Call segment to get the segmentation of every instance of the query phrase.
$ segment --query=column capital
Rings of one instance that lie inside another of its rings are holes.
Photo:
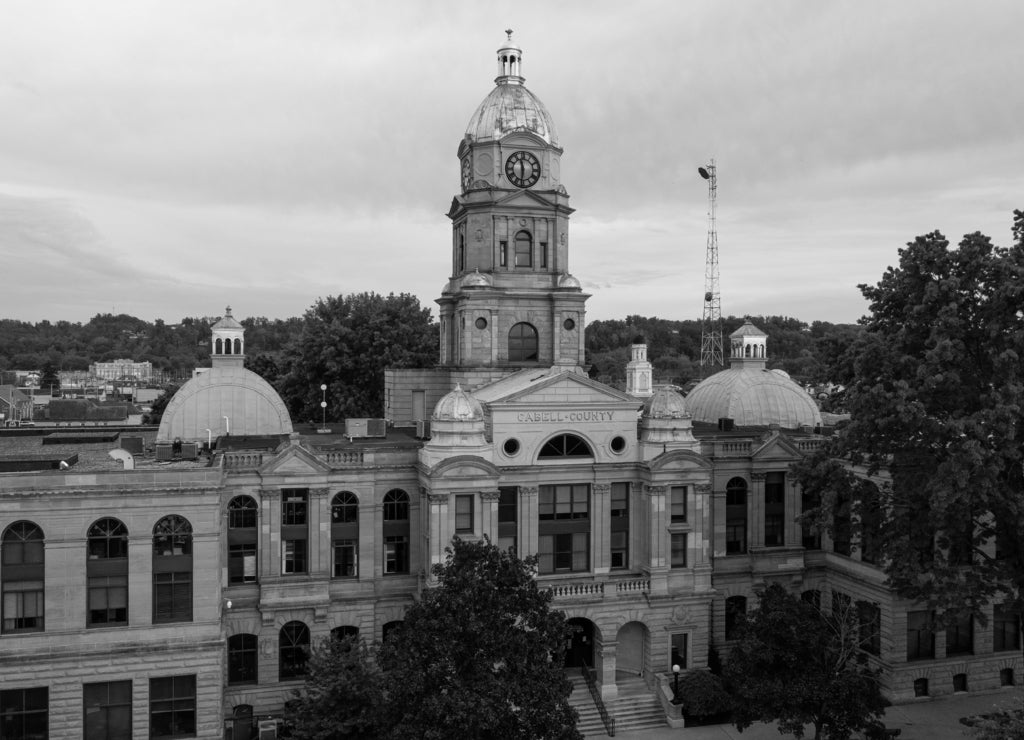
[[[606,495],[610,494],[611,485],[606,483],[597,483],[593,485],[594,493],[600,495]]]
[[[484,502],[495,502],[499,501],[500,497],[500,491],[494,490],[492,491],[484,491],[480,492],[480,499]]]
[[[519,489],[520,494],[527,496],[537,496],[539,492],[539,488],[536,486],[520,486]]]
[[[694,486],[695,492],[700,495],[708,495],[712,493],[712,485],[709,483],[699,483]]]
[[[281,494],[281,490],[277,488],[272,488],[268,487],[259,489],[259,493],[262,500],[269,501],[280,500]]]
[[[428,502],[432,505],[438,505],[448,503],[449,499],[449,494],[433,493],[428,493],[427,496]]]
[[[766,480],[767,473],[763,472],[752,472],[751,477],[752,481],[762,483]]]
[[[309,489],[312,496],[315,497],[326,497],[328,494],[330,489],[327,487],[317,487]]]
[[[656,485],[644,484],[644,491],[649,495],[656,495],[663,496],[667,494],[668,486],[664,485]]]

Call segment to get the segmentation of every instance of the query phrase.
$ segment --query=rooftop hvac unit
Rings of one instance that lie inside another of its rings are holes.
[[[345,424],[345,436],[351,438],[381,437],[386,437],[386,423],[385,419],[371,418],[369,419],[346,419]]]
[[[278,723],[276,719],[270,720],[260,720],[258,727],[258,736],[259,740],[277,740],[278,736]]]
[[[416,420],[416,433],[415,435],[417,439],[430,439],[430,420]]]

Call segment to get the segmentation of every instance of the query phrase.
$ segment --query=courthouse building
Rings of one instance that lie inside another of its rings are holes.
[[[861,617],[866,649],[884,670],[884,689],[894,699],[998,688],[1020,676],[1019,616],[996,607],[988,622],[932,633],[926,612],[893,597],[868,549],[837,534],[836,541],[797,524],[804,503],[787,470],[823,442],[821,417],[810,397],[783,373],[767,369],[767,336],[749,322],[730,337],[731,367],[705,380],[685,399],[672,388],[654,387],[643,341],[632,345],[625,392],[591,380],[584,370],[585,293],[570,271],[569,198],[562,180],[561,143],[548,109],[523,85],[521,51],[510,39],[499,49],[496,85],[474,113],[458,147],[449,279],[438,300],[441,326],[438,368],[387,371],[383,429],[355,423],[350,435],[298,433],[274,388],[244,367],[244,332],[229,310],[211,331],[212,367],[183,386],[169,405],[153,442],[158,454],[131,452],[116,438],[69,434],[33,438],[36,448],[0,449],[1,623],[0,738],[256,737],[262,726],[266,737],[302,678],[310,647],[335,635],[355,634],[375,645],[400,621],[454,536],[492,541],[539,557],[539,580],[572,625],[566,670],[591,669],[602,701],[628,727],[627,706],[643,704],[665,717],[660,698],[673,665],[700,671],[729,650],[738,615],[756,605],[757,591],[774,580],[828,608],[852,599]],[[209,457],[195,452],[217,440]]]

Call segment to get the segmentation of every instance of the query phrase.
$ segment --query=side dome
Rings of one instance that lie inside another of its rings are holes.
[[[483,409],[479,401],[470,394],[462,390],[460,385],[456,385],[455,389],[444,396],[435,406],[432,416],[432,421],[482,421],[484,417]]]
[[[216,436],[229,433],[233,435],[290,435],[293,429],[289,413],[280,396],[268,382],[255,373],[240,366],[221,366],[206,370],[183,385],[175,394],[167,406],[161,420],[156,441],[206,441],[209,435]]]
[[[737,366],[719,372],[700,382],[686,398],[686,405],[695,420],[712,423],[724,418],[732,419],[737,426],[767,426],[777,423],[781,428],[795,429],[805,426],[819,427],[822,423],[819,409],[809,394],[787,376],[767,369]]]
[[[463,278],[461,284],[463,288],[480,287],[489,287],[491,284],[490,277],[479,272],[477,268],[474,272],[467,275]]]
[[[466,130],[466,135],[476,142],[489,141],[497,141],[512,133],[519,132],[529,132],[539,137],[552,146],[558,146],[558,136],[552,117],[543,103],[531,91],[521,84],[498,84],[478,107],[470,120]]]
[[[562,274],[558,281],[557,288],[580,289],[581,285],[580,281],[569,273],[562,273]]]
[[[655,389],[653,394],[645,401],[643,411],[644,417],[659,419],[689,419],[691,415],[687,409],[685,401],[679,393],[670,387],[660,386]]]

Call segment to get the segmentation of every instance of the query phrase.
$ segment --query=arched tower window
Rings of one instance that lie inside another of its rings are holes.
[[[585,440],[574,434],[562,434],[552,438],[543,445],[538,455],[538,459],[567,458],[593,458],[593,452]]]
[[[236,496],[229,502],[227,511],[228,527],[227,532],[229,585],[237,585],[257,582],[257,519],[258,510],[256,502],[250,496]]]
[[[2,581],[2,631],[4,633],[44,631],[44,540],[42,530],[32,522],[19,521],[10,525],[3,534],[1,549],[0,583]]]
[[[465,235],[461,233],[459,235],[459,245],[458,268],[459,273],[466,270],[466,258]]]
[[[234,349],[233,353],[237,355],[242,353],[242,346],[240,337],[233,340]]]
[[[220,337],[215,340],[215,354],[223,354],[223,341]]]
[[[192,527],[185,518],[171,514],[158,521],[153,530],[153,623],[159,623],[192,621]]]
[[[747,552],[747,483],[743,478],[735,477],[728,481],[726,488],[726,554],[738,554]]]
[[[522,230],[515,234],[515,268],[522,268],[532,267],[533,262],[532,257],[533,247],[532,236],[528,231]]]
[[[386,494],[383,501],[384,574],[409,574],[409,543],[410,533],[409,510],[409,495],[400,489],[393,489]]]
[[[333,577],[356,577],[358,573],[358,545],[359,539],[358,516],[358,499],[354,493],[343,490],[334,497],[331,508],[331,531],[333,555]]]
[[[310,635],[308,627],[300,621],[292,621],[283,626],[279,634],[279,680],[287,680],[300,678],[305,674],[310,648]]]
[[[538,337],[537,330],[530,324],[523,322],[515,324],[510,330],[508,337],[508,356],[510,362],[533,362],[538,360]]]
[[[115,518],[104,518],[92,524],[87,535],[87,572],[88,596],[87,627],[102,627],[128,624],[128,533],[124,524]]]

